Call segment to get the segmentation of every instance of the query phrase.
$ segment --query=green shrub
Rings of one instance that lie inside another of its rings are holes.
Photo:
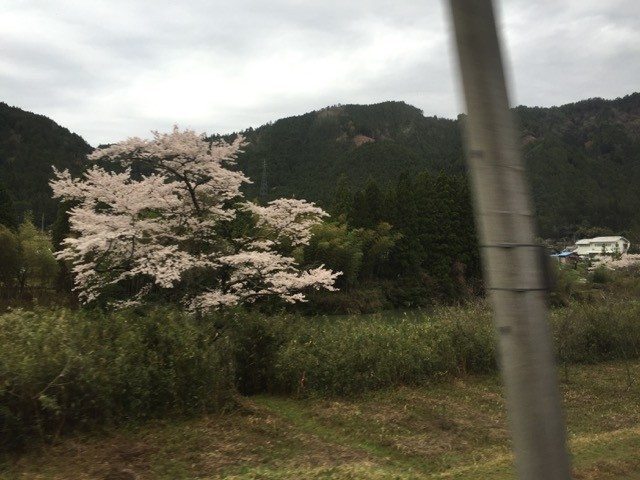
[[[397,384],[415,384],[450,374],[491,371],[494,367],[494,353],[492,329],[485,310],[478,308],[444,308],[432,317],[413,315],[401,317],[380,314],[366,317],[318,318],[300,318],[289,328],[287,336],[276,353],[274,368],[275,377],[271,383],[275,390],[285,393],[306,393],[347,395]]]
[[[160,416],[194,413],[220,409],[231,403],[235,390],[248,395],[266,392],[300,395],[352,395],[396,385],[415,385],[466,374],[496,371],[495,337],[489,309],[483,302],[459,307],[441,307],[432,311],[390,312],[368,315],[334,317],[305,317],[298,315],[268,315],[240,310],[197,320],[175,310],[157,308],[143,313],[132,310],[107,315],[98,312],[59,310],[14,311],[0,317],[0,449],[17,448],[34,439],[46,439],[71,430]],[[640,302],[607,300],[599,303],[573,303],[552,313],[551,323],[560,362],[581,363],[640,357]]]
[[[611,271],[601,264],[600,266],[596,267],[591,274],[590,279],[592,283],[599,284],[605,284],[611,282]]]
[[[273,385],[275,360],[278,352],[288,335],[288,329],[295,317],[289,316],[266,316],[258,314],[238,311],[228,318],[229,336],[232,348],[232,361],[234,365],[236,387],[241,394],[254,394],[273,390]]]
[[[106,315],[97,312],[45,311],[13,311],[0,317],[0,449],[18,448],[35,438],[43,440],[69,430],[171,414],[186,414],[222,408],[229,401],[232,391],[232,373],[228,358],[228,346],[225,337],[213,342],[217,330],[209,324],[197,322],[174,310],[156,309],[143,314],[129,311]]]
[[[327,292],[320,291],[311,293],[308,303],[298,307],[304,312],[312,314],[345,315],[343,314],[351,315],[372,313],[393,308],[393,304],[389,301],[388,296],[385,290],[386,285],[371,285],[345,291]]]
[[[562,362],[575,363],[591,363],[619,359],[638,358],[640,354],[640,304],[636,302],[606,302],[598,304],[575,304],[568,308],[555,311],[552,317],[558,355],[558,359]]]
[[[242,354],[235,357],[238,371],[247,372],[239,378],[242,392],[252,393],[261,391],[301,395],[350,395],[401,384],[418,384],[457,375],[496,371],[496,342],[489,309],[483,303],[461,307],[439,308],[429,314],[420,312],[402,315],[392,312],[363,316],[329,317],[284,317],[270,318],[254,317],[237,332],[244,332],[234,342],[235,348],[243,344]],[[640,357],[640,303],[606,301],[597,304],[575,303],[566,308],[555,310],[551,317],[551,327],[556,343],[557,358],[562,362],[581,363]]]
[[[552,306],[567,306],[572,300],[576,298],[578,293],[584,288],[582,283],[583,279],[579,270],[554,262],[550,267],[550,271],[552,278],[552,286],[549,298]]]
[[[607,271],[609,283],[605,286],[609,294],[621,300],[626,299],[637,300],[640,296],[640,264],[634,264],[623,268],[612,270]]]

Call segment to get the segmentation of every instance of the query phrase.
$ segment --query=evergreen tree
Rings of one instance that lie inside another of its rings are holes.
[[[397,286],[395,290],[398,301],[402,304],[414,304],[427,298],[439,297],[449,299],[467,295],[479,277],[479,256],[469,192],[464,177],[447,174],[443,172],[436,176],[423,171],[420,175],[402,174],[394,186],[384,193],[371,181],[364,189],[353,193],[349,219],[350,225],[363,231],[363,258],[360,279],[392,279]]]
[[[0,183],[0,225],[4,225],[10,229],[16,229],[18,225],[17,217],[12,199],[8,192],[2,183]]]
[[[69,211],[72,205],[69,201],[59,202],[58,208],[56,213],[56,217],[51,229],[51,240],[54,251],[62,250],[62,243],[65,238],[69,236],[70,231],[69,218]],[[71,294],[74,285],[73,278],[69,267],[66,262],[62,260],[58,260],[58,273],[55,282],[56,290],[61,293]]]
[[[348,214],[353,200],[352,196],[353,196],[350,184],[348,178],[344,173],[338,178],[334,192],[332,203],[329,211],[333,217],[337,217]]]
[[[396,276],[416,274],[420,269],[424,252],[418,236],[419,230],[418,221],[428,215],[428,211],[423,206],[419,205],[419,200],[416,194],[416,185],[414,179],[408,174],[403,174],[399,178],[394,189],[390,193],[390,223],[401,233],[402,237],[392,252],[392,259]]]
[[[17,283],[21,265],[20,262],[21,257],[20,242],[15,232],[3,225],[0,225],[0,286],[6,289],[12,287]],[[3,293],[7,295],[8,291]]]
[[[354,194],[349,216],[350,224],[355,227],[368,228],[375,228],[378,224],[386,218],[384,195],[377,183],[371,178],[364,189],[359,191]]]

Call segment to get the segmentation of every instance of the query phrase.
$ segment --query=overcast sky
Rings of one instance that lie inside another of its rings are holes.
[[[120,140],[133,135],[146,136],[151,129],[167,130],[175,123],[211,133],[232,131],[339,103],[369,103],[399,99],[423,109],[426,115],[453,117],[462,110],[444,0],[185,0],[181,1],[141,0],[69,1],[57,0],[4,0],[0,24],[0,101],[46,115],[85,138],[92,145]],[[596,96],[612,98],[640,90],[640,0],[505,0],[497,2],[509,61],[513,104],[550,106]]]

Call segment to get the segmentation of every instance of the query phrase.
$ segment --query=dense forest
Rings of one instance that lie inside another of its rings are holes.
[[[264,194],[269,199],[284,195],[295,195],[328,204],[331,200],[337,179],[344,175],[355,186],[362,187],[371,177],[381,184],[393,184],[400,174],[421,172],[458,174],[464,172],[464,165],[460,123],[465,117],[454,120],[423,116],[421,110],[401,102],[387,102],[375,105],[339,105],[242,132],[251,143],[241,161],[244,171],[256,182],[249,188],[252,195]],[[546,108],[520,106],[514,109],[521,130],[522,146],[529,171],[542,234],[551,238],[573,237],[595,228],[624,234],[640,239],[640,198],[636,191],[640,181],[640,94],[636,93],[616,100],[591,99],[558,107]]]
[[[463,176],[441,173],[436,175],[423,172],[415,176],[404,174],[393,184],[383,189],[371,179],[362,189],[351,189],[349,180],[345,177],[340,178],[331,208],[332,220],[317,226],[309,245],[304,250],[301,260],[313,266],[321,264],[343,273],[336,283],[340,292],[322,293],[315,296],[310,308],[330,313],[374,311],[394,307],[419,307],[433,302],[452,301],[472,296],[480,291],[480,266],[470,196],[466,180]]]
[[[18,216],[23,217],[27,211],[32,211],[35,223],[49,225],[56,219],[57,201],[53,200],[48,183],[53,174],[52,165],[60,169],[68,169],[76,173],[82,170],[86,164],[85,156],[92,150],[91,146],[80,137],[46,117],[22,110],[0,102],[0,184],[0,191],[6,189]],[[2,203],[2,194],[0,194],[0,203]]]
[[[240,161],[241,169],[255,182],[247,188],[247,196],[267,200],[283,196],[293,196],[316,201],[326,208],[331,205],[338,179],[348,182],[351,188],[362,188],[371,178],[383,189],[395,184],[401,174],[431,173],[465,174],[460,127],[463,116],[456,120],[424,116],[421,110],[401,102],[385,102],[374,105],[339,105],[289,118],[242,132],[250,143]],[[553,108],[519,107],[514,109],[521,127],[523,149],[529,170],[542,233],[545,237],[568,238],[594,229],[624,234],[640,240],[640,198],[636,190],[640,182],[640,92],[614,100],[592,99]],[[51,165],[78,171],[91,147],[80,137],[45,117],[0,103],[0,177],[19,217],[31,210],[35,223],[53,224],[57,205],[47,184],[52,174]]]

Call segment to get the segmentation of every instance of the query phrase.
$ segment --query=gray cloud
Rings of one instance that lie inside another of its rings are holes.
[[[0,58],[3,101],[48,116],[86,138],[92,144],[115,141],[131,135],[146,135],[150,129],[166,130],[174,122],[208,132],[227,132],[338,103],[368,103],[393,99],[415,104],[427,114],[454,117],[462,108],[457,93],[457,78],[444,1],[387,0],[339,1],[286,0],[186,1],[131,0],[75,1],[10,0],[0,20]],[[615,97],[636,91],[640,70],[640,8],[635,0],[539,0],[505,0],[500,3],[501,22],[511,69],[513,103],[548,106],[596,96]]]

